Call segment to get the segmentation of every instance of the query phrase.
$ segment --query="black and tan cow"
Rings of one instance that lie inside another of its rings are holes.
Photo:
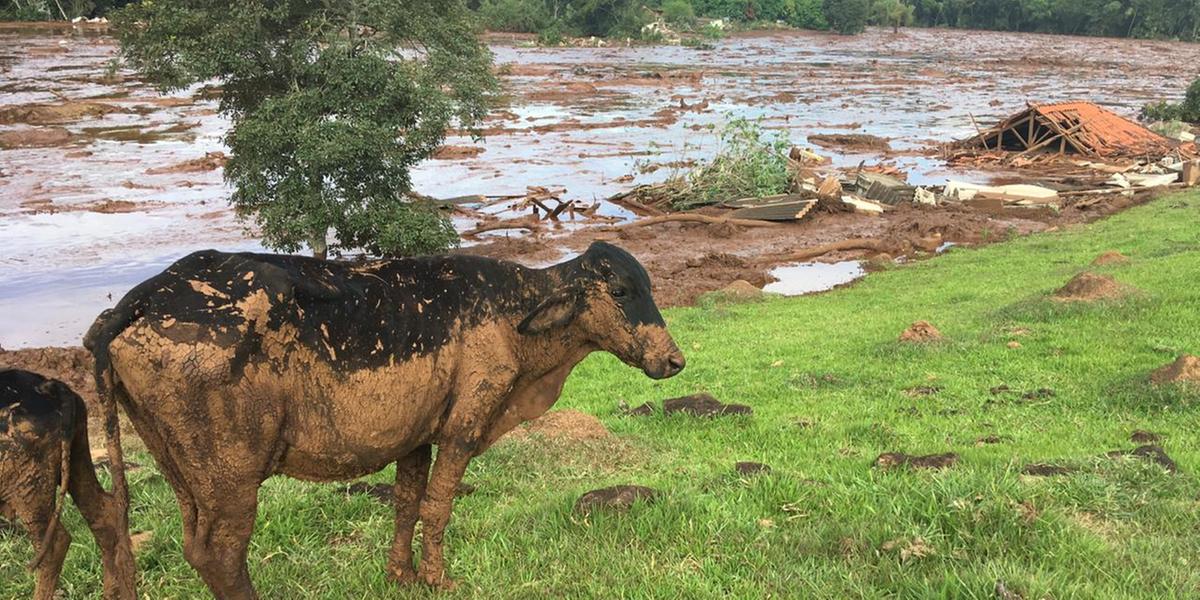
[[[86,343],[96,355],[98,386],[120,402],[176,492],[183,512],[185,557],[219,599],[256,597],[245,564],[262,481],[276,473],[317,481],[348,480],[396,463],[397,518],[387,571],[393,580],[447,586],[442,544],[455,490],[469,461],[517,424],[543,414],[558,398],[569,372],[589,353],[603,349],[654,378],[672,377],[685,363],[651,296],[648,274],[632,256],[615,246],[597,242],[578,258],[541,270],[479,257],[451,256],[388,260],[357,265],[283,255],[194,253],[134,289],[95,324]],[[413,569],[412,531],[419,518],[423,524],[423,552],[419,569]],[[432,445],[439,450],[430,470]]]
[[[100,547],[104,572],[104,597],[111,599],[131,600],[137,597],[134,588],[135,568],[127,529],[121,528],[115,512],[121,509],[117,499],[105,492],[97,479],[88,444],[86,408],[81,398],[61,382],[31,372],[14,369],[0,369],[0,513],[17,517],[32,539],[36,557],[30,566],[36,573],[34,599],[52,600],[71,538],[60,521],[65,493],[69,491]]]

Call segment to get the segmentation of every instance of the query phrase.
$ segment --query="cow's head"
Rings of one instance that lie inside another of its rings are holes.
[[[533,335],[568,326],[578,327],[589,342],[615,355],[627,364],[641,369],[653,379],[670,378],[683,370],[686,362],[683,355],[668,332],[664,321],[652,297],[650,279],[642,265],[626,251],[605,242],[595,242],[578,258],[560,266],[563,274],[562,287],[545,299],[523,319],[518,328],[522,334]]]

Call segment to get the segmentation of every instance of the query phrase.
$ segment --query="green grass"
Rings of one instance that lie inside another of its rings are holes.
[[[1199,395],[1189,389],[1154,389],[1145,375],[1183,352],[1200,353],[1200,194],[1169,197],[1098,223],[973,250],[959,248],[935,259],[875,274],[851,288],[816,296],[736,306],[714,305],[667,311],[673,333],[688,355],[689,369],[673,380],[655,383],[606,356],[594,356],[576,370],[559,405],[596,414],[615,435],[612,440],[570,444],[545,440],[501,444],[473,463],[466,478],[480,490],[458,502],[448,537],[450,570],[463,586],[443,598],[808,598],[992,598],[997,579],[1029,598],[1193,598],[1200,595],[1200,448],[1196,436]],[[275,477],[264,486],[250,569],[264,598],[429,598],[431,591],[392,589],[383,577],[392,519],[389,509],[365,497],[346,497],[343,484],[316,485]],[[180,553],[180,520],[170,488],[150,467],[132,473],[134,528],[157,533],[139,557],[144,597],[201,598],[207,595]],[[1120,302],[1063,306],[1044,297],[1110,248],[1124,252],[1132,263],[1099,269],[1142,292]],[[754,407],[754,416],[712,420],[617,416],[618,402],[634,404],[700,391]],[[660,502],[635,506],[628,514],[575,515],[572,502],[588,489],[619,483],[647,484],[664,492]],[[70,597],[94,597],[99,587],[98,559],[77,513],[65,516],[75,539],[62,582]],[[1135,428],[1158,432],[1182,471],[1176,476],[1141,461],[1099,458],[1105,451],[1135,447],[1127,438]],[[28,597],[32,580],[20,567],[31,555],[24,539],[0,535],[0,598]],[[959,465],[943,472],[877,471],[871,461],[883,451],[960,453]],[[900,345],[897,335],[917,318],[933,321],[947,341],[923,346]],[[1078,467],[1072,475],[1039,479],[1019,475],[1027,462],[1053,462]],[[731,473],[735,460],[767,462],[773,473],[743,481]],[[903,391],[914,386],[940,387],[937,394],[911,397]],[[1001,444],[977,446],[974,440],[989,433],[1006,437]],[[1025,400],[1019,392],[1050,388],[1055,395]],[[988,390],[1002,383],[1016,393],[993,395]]]

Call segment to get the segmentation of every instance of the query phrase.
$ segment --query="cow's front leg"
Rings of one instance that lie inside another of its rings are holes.
[[[458,387],[458,398],[438,436],[438,452],[419,511],[422,524],[422,556],[417,576],[428,585],[448,589],[455,587],[454,583],[445,573],[443,549],[443,536],[451,514],[455,493],[470,460],[479,450],[485,434],[498,414],[515,381],[515,373],[497,369],[468,380]]]
[[[395,582],[403,584],[416,583],[417,575],[413,562],[412,543],[415,525],[419,517],[419,509],[421,501],[425,494],[431,462],[431,445],[424,445],[397,461],[394,491],[396,515],[394,536],[388,563],[388,577]]]

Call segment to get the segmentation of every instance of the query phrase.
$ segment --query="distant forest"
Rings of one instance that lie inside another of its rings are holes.
[[[487,29],[550,34],[551,38],[564,35],[591,35],[643,38],[644,26],[660,17],[683,30],[694,24],[699,28],[705,19],[719,19],[751,27],[764,23],[781,23],[804,29],[831,29],[849,34],[858,33],[868,25],[936,27],[1200,41],[1200,0],[466,0],[469,7],[477,11]],[[0,20],[41,20],[100,16],[130,0],[0,0]],[[326,0],[292,3],[300,10],[307,4],[318,10]],[[367,5],[382,0],[342,0]]]
[[[621,35],[635,35],[634,28],[654,16],[645,14],[648,8],[669,22],[686,27],[691,19],[719,19],[748,24],[778,22],[805,29],[834,29],[846,33],[859,33],[866,25],[934,27],[1184,40],[1200,40],[1200,0],[640,0],[475,0],[468,3],[483,16],[485,25],[492,29],[540,32],[546,28],[561,27],[571,33]]]

